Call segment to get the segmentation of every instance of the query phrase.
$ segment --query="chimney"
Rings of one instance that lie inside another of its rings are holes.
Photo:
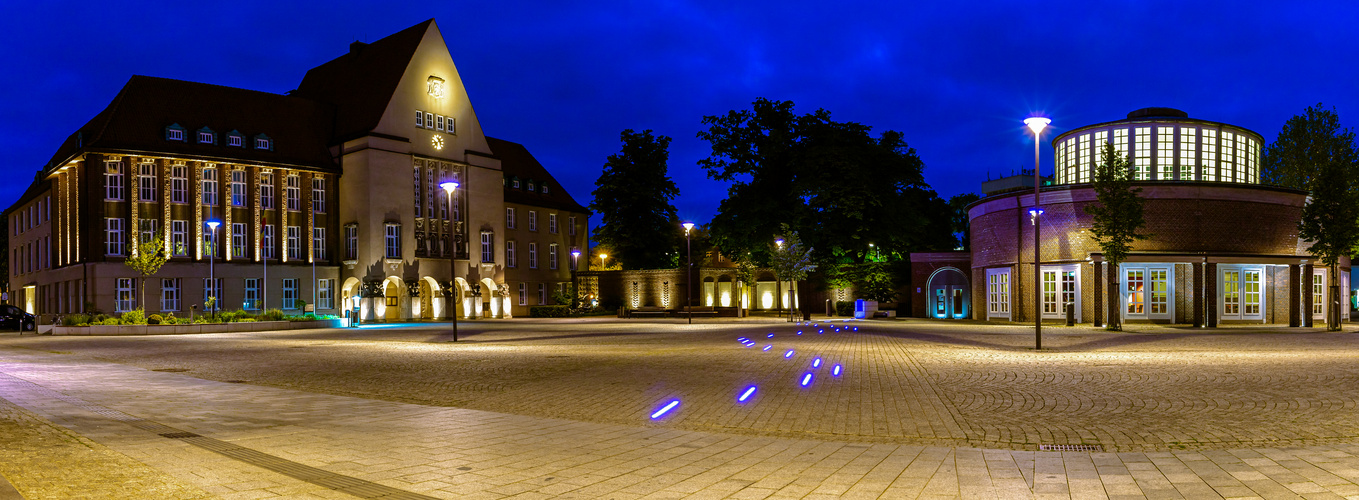
[[[369,44],[359,41],[355,41],[350,44],[350,54],[355,54],[359,52]]]

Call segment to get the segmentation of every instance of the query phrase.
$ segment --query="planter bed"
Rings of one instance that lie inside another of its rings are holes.
[[[53,335],[87,335],[91,336],[116,335],[166,335],[287,330],[323,328],[338,328],[343,326],[344,319],[335,319],[331,320],[301,321],[266,321],[206,324],[146,325],[100,325],[81,327],[49,326],[51,332],[41,332]]]

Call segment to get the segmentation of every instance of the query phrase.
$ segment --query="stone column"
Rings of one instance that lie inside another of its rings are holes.
[[[1218,313],[1217,300],[1218,294],[1217,267],[1217,263],[1207,263],[1203,265],[1205,269],[1204,276],[1204,288],[1203,299],[1205,306],[1205,312],[1204,323],[1207,328],[1216,328],[1218,324]]]
[[[1205,281],[1205,263],[1196,262],[1192,264],[1192,276],[1189,282],[1192,288],[1193,306],[1193,313],[1192,322],[1194,327],[1201,327],[1205,325],[1205,293],[1203,293]]]
[[[1289,327],[1297,327],[1301,326],[1301,299],[1300,295],[1301,291],[1301,265],[1288,265],[1288,301]]]
[[[1314,327],[1313,311],[1314,305],[1313,287],[1314,283],[1314,266],[1311,264],[1303,264],[1301,267],[1301,296],[1302,300],[1301,315],[1301,322],[1303,327],[1310,328]]]
[[[1103,270],[1104,266],[1104,262],[1092,262],[1094,270],[1092,274],[1093,282],[1093,294],[1094,298],[1093,303],[1093,326],[1098,327],[1103,326],[1105,305],[1103,301],[1104,295],[1104,283],[1105,283]]]

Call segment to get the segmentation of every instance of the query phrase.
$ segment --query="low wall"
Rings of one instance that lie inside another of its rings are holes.
[[[332,320],[300,321],[265,321],[211,324],[159,325],[100,325],[83,327],[67,326],[50,326],[50,332],[44,332],[40,328],[39,333],[55,335],[87,335],[91,336],[118,335],[166,335],[266,331],[326,328],[339,328],[345,326],[346,319],[334,319]]]

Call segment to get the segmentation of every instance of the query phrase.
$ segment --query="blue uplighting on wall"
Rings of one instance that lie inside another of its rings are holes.
[[[654,420],[660,418],[680,404],[680,401],[677,399],[671,401],[666,405],[652,414],[650,418]]]

